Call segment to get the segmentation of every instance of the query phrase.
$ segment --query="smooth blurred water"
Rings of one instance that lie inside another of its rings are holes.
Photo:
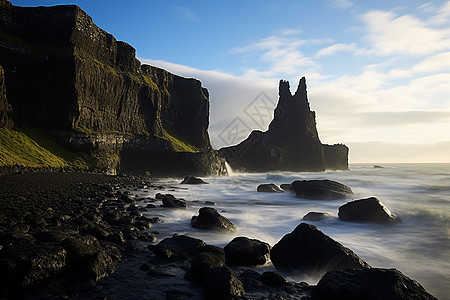
[[[172,190],[161,191],[186,199],[189,205],[189,210],[179,210],[158,208],[150,210],[147,215],[160,217],[166,222],[153,225],[152,230],[160,231],[159,240],[174,233],[185,234],[199,238],[210,244],[224,246],[236,236],[245,236],[265,241],[272,245],[302,222],[302,217],[311,211],[330,213],[334,217],[316,222],[307,222],[316,226],[323,232],[352,250],[372,266],[386,268],[397,268],[406,275],[418,281],[431,293],[440,299],[450,299],[450,164],[387,164],[375,169],[373,165],[357,164],[350,167],[351,171],[343,172],[303,173],[281,172],[242,174],[236,173],[231,176],[203,178],[209,185],[180,185],[178,179],[165,179],[158,183]],[[403,220],[402,224],[391,226],[344,222],[337,217],[338,207],[352,199],[325,201],[297,199],[290,193],[279,194],[259,193],[255,190],[259,184],[270,183],[281,184],[303,179],[331,179],[350,186],[355,193],[353,199],[375,196]],[[227,235],[198,230],[189,226],[192,216],[198,214],[198,209],[205,206],[205,201],[212,201],[216,203],[216,209],[238,226],[239,230],[236,234]],[[153,197],[159,191],[149,190],[140,190],[132,193],[140,196]],[[321,278],[290,278],[294,280],[302,280],[314,284]],[[260,270],[273,268],[269,265]]]

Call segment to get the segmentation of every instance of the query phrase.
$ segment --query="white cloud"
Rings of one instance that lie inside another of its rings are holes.
[[[316,62],[311,58],[303,54],[303,52],[299,48],[307,42],[307,41],[291,35],[294,33],[288,30],[287,34],[273,35],[259,40],[253,43],[243,46],[234,48],[230,50],[231,53],[252,55],[256,57],[256,59],[268,65],[263,71],[247,68],[248,69],[243,71],[247,74],[254,74],[259,73],[265,77],[296,76],[301,73],[300,69],[304,73],[307,69],[310,71],[316,69],[318,66]]]
[[[350,44],[339,43],[320,49],[315,56],[316,57],[318,58],[324,56],[328,56],[336,54],[337,52],[341,52],[346,51],[353,52],[357,50],[356,44],[354,43]]]
[[[450,49],[450,30],[433,28],[423,21],[411,15],[405,15],[398,17],[393,12],[376,11],[372,11],[363,15],[362,19],[366,26],[368,33],[365,38],[371,48],[367,53],[378,55],[406,55],[417,56],[428,55],[440,51]]]
[[[447,1],[440,7],[436,9],[436,14],[428,21],[432,24],[439,25],[443,25],[450,22],[450,1]],[[432,6],[430,7],[431,6],[427,7],[432,10]]]

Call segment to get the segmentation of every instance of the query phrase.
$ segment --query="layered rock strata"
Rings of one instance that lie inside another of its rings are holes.
[[[0,6],[0,63],[5,71],[6,94],[12,109],[13,121],[19,126],[29,126],[42,128],[74,151],[100,151],[114,153],[119,156],[115,166],[127,170],[133,170],[137,165],[157,175],[165,165],[155,166],[146,159],[150,157],[157,158],[158,162],[182,161],[186,166],[181,171],[201,175],[226,173],[223,161],[212,150],[207,129],[209,125],[209,93],[198,80],[180,77],[158,68],[140,63],[135,56],[135,49],[126,43],[117,40],[110,34],[96,26],[89,15],[75,5],[48,7],[19,7],[6,5]]]

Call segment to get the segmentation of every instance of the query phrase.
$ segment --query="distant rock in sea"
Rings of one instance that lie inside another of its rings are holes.
[[[218,153],[226,159],[232,168],[252,172],[262,172],[278,170],[289,171],[323,171],[327,169],[338,170],[348,170],[348,155],[349,149],[343,144],[329,145],[321,144],[316,127],[315,113],[310,110],[306,88],[306,80],[303,76],[294,95],[291,94],[289,82],[281,80],[279,84],[279,101],[274,113],[274,118],[270,124],[268,130],[264,132],[258,130],[252,131],[248,138],[237,145],[221,148]]]

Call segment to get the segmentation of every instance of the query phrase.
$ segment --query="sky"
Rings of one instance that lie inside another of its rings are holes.
[[[12,0],[13,5],[28,6],[66,4],[77,4],[90,15],[98,26],[136,48],[137,57],[143,63],[158,66],[178,75],[197,78],[210,91],[210,137],[214,148],[239,143],[254,129],[266,130],[273,116],[273,110],[278,100],[278,83],[280,79],[289,80],[291,91],[295,92],[299,79],[305,75],[311,109],[315,111],[318,131],[323,144],[345,143],[350,149],[350,163],[429,162],[450,162],[450,1],[388,0],[369,1],[344,0],[218,1],[154,0],[119,1],[87,0],[73,1],[41,0]]]

